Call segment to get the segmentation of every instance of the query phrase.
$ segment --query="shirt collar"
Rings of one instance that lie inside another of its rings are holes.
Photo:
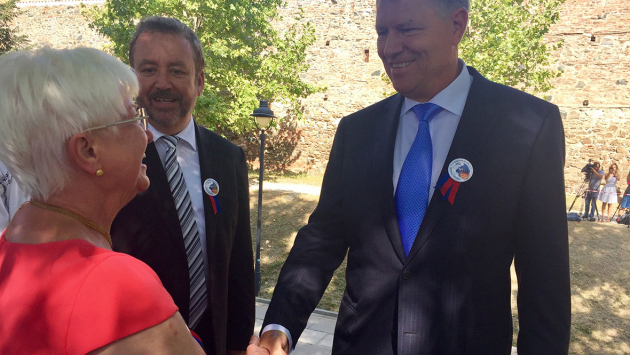
[[[197,151],[196,138],[194,124],[192,116],[186,127],[180,132],[174,135],[185,142],[195,151]],[[159,138],[165,135],[165,134],[159,131],[155,128],[149,123],[148,126],[149,130],[153,133],[154,137],[153,142],[157,142]]]
[[[456,115],[461,117],[472,81],[472,78],[468,72],[467,67],[462,59],[458,59],[459,64],[463,67],[460,73],[452,83],[432,98],[429,102],[436,104]],[[410,110],[416,105],[420,103],[419,102],[405,97],[402,109],[401,110],[401,116]]]

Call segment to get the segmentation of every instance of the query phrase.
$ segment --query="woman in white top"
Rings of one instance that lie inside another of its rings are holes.
[[[599,195],[599,199],[602,203],[602,216],[607,223],[610,220],[609,216],[610,214],[610,207],[612,203],[618,203],[616,184],[618,180],[618,168],[616,163],[612,163],[604,177],[606,183]],[[605,215],[607,217],[603,217]]]

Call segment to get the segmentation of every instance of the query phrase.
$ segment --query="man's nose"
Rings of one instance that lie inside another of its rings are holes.
[[[394,31],[391,31],[387,36],[384,48],[383,53],[386,57],[390,59],[396,55],[402,52],[404,47],[402,39],[400,35]]]
[[[172,85],[169,78],[168,77],[168,73],[161,73],[157,75],[156,85],[155,83],[156,87],[157,88],[162,90],[169,89],[173,86]]]

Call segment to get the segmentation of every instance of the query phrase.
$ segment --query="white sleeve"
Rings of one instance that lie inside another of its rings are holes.
[[[20,190],[15,180],[7,170],[3,163],[0,162],[0,230],[4,230],[13,216],[23,203],[27,201],[28,197]]]
[[[10,218],[11,219],[17,211],[25,202],[29,200],[29,197],[25,195],[25,194],[19,187],[14,178],[9,190],[8,197],[8,207]]]
[[[5,229],[10,219],[10,214],[8,205],[7,201],[8,197],[8,190],[9,186],[10,176],[2,162],[0,162],[0,231]]]

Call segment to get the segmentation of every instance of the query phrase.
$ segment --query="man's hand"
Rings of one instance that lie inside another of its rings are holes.
[[[257,336],[253,335],[251,336],[249,345],[247,349],[246,355],[270,355],[270,353],[267,349],[261,348],[259,347],[260,343],[259,339]]]
[[[255,336],[250,337],[250,344],[247,349],[247,355],[287,355],[289,351],[288,337],[283,332],[276,330],[271,330],[266,332],[262,335],[260,340]]]
[[[602,178],[603,175],[601,173],[600,175],[598,169],[591,167],[592,173],[594,173],[598,178]]]

